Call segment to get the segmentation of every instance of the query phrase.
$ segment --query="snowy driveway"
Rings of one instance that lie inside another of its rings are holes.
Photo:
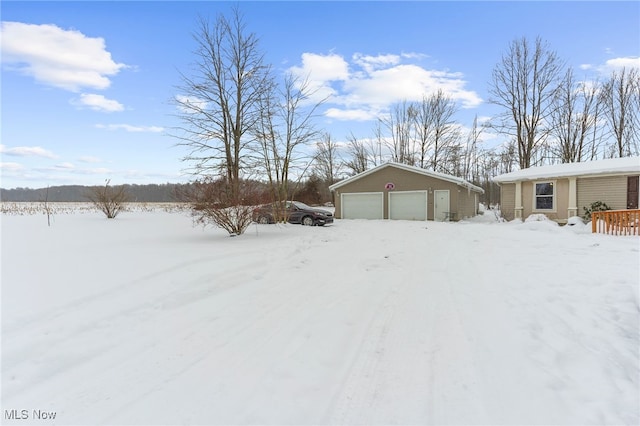
[[[33,418],[40,410],[56,414],[56,424],[506,424],[637,424],[639,420],[639,328],[640,238],[593,235],[579,228],[553,226],[548,223],[452,223],[381,221],[338,221],[330,227],[255,225],[243,237],[229,238],[220,230],[192,228],[189,218],[177,213],[137,212],[108,221],[90,213],[57,216],[50,229],[42,216],[2,216],[2,412],[4,424],[48,424]],[[26,411],[28,420],[6,417]]]

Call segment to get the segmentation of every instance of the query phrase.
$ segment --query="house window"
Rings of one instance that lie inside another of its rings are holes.
[[[534,201],[535,205],[535,210],[554,210],[554,182],[541,182],[535,184],[535,197]]]

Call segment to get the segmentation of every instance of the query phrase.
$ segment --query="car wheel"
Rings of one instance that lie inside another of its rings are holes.
[[[314,221],[312,217],[308,216],[304,216],[306,217],[303,217],[302,222],[301,220],[302,225],[307,226],[312,226],[314,225]]]
[[[258,223],[263,224],[269,224],[270,222],[270,220],[268,216],[260,216],[258,219]]]

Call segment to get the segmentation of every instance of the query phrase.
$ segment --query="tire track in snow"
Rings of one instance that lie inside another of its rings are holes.
[[[270,286],[257,290],[261,293],[254,295],[242,317],[225,317],[224,309],[218,312],[219,320],[212,324],[212,328],[200,332],[193,339],[189,352],[203,354],[187,366],[174,374],[169,375],[159,388],[141,395],[136,399],[136,403],[176,380],[182,380],[186,376],[202,376],[198,372],[205,368],[203,363],[213,363],[221,374],[206,378],[209,391],[201,404],[211,406],[211,401],[225,401],[225,390],[232,380],[235,387],[241,386],[237,382],[242,381],[259,383],[260,377],[265,375],[274,359],[280,359],[267,357],[262,348],[279,348],[271,342],[275,340],[290,341],[291,329],[299,327],[296,319],[300,316],[304,318],[314,314],[306,311],[309,301],[313,301],[314,306],[323,298],[330,297],[325,303],[329,305],[337,303],[334,296],[340,292],[326,290],[326,286],[333,285],[328,281],[323,284],[305,285],[285,280],[274,280],[272,275],[278,274],[279,266],[270,263],[270,271],[263,278]],[[280,255],[281,261],[307,264],[311,263],[304,251],[305,240],[289,255]],[[218,418],[223,418],[225,412],[236,412],[236,416],[246,409],[246,399],[241,406],[219,406]],[[258,300],[277,301],[270,304],[256,304]],[[237,306],[229,306],[233,312],[238,312]],[[200,397],[196,396],[193,403],[197,406]],[[122,416],[121,409],[117,414]]]
[[[341,394],[338,400],[338,404],[329,423],[334,424],[353,424],[354,419],[361,421],[367,418],[364,416],[372,410],[378,395],[380,367],[385,356],[386,343],[393,318],[397,309],[398,297],[398,291],[392,287],[370,319],[363,338],[360,342],[353,361],[349,369],[348,376],[341,386]]]
[[[432,242],[451,230],[444,224],[430,224],[436,231],[425,236],[424,245],[412,253],[391,253],[390,259],[401,259],[397,266],[384,278],[392,284],[371,318],[363,338],[355,352],[351,369],[344,380],[328,423],[334,424],[448,424],[473,423],[485,418],[485,411],[481,404],[475,372],[476,368],[471,349],[472,343],[467,333],[453,293],[451,275],[460,270],[455,238],[445,236],[452,241],[435,248]],[[416,342],[416,334],[424,337]]]
[[[388,397],[393,378],[389,377],[389,368],[393,369],[393,360],[389,353],[399,321],[407,315],[405,307],[409,301],[413,299],[412,288],[415,277],[415,265],[420,263],[413,254],[402,251],[388,253],[386,241],[373,241],[380,245],[381,253],[387,253],[382,261],[392,264],[393,268],[386,264],[383,275],[378,271],[375,263],[362,262],[365,270],[375,277],[372,285],[383,286],[383,291],[377,296],[378,306],[371,313],[366,327],[363,331],[363,336],[353,354],[351,364],[340,386],[338,394],[331,405],[327,423],[332,424],[365,424],[384,423],[384,419],[376,418],[381,401]],[[410,351],[417,347],[404,347]]]
[[[110,331],[124,328],[118,324],[125,322],[130,325],[132,319],[136,319],[128,336],[120,336],[120,340],[128,340],[141,349],[147,346],[155,347],[156,333],[149,332],[154,320],[161,311],[200,301],[203,296],[211,297],[240,284],[237,279],[238,271],[230,271],[216,275],[216,281],[223,285],[200,284],[200,290],[194,291],[188,282],[159,295],[155,299],[135,298],[121,298],[119,290],[136,286],[141,295],[154,294],[148,287],[156,287],[158,277],[164,277],[165,281],[183,277],[184,270],[209,261],[210,256],[176,264],[148,274],[100,293],[80,299],[55,310],[41,319],[33,320],[17,327],[3,327],[3,337],[5,349],[3,353],[3,376],[10,379],[4,383],[4,394],[15,398],[36,383],[51,381],[70,370],[81,370],[83,365],[99,359],[109,359],[109,365],[116,366],[129,355],[119,354],[117,348],[96,341],[100,340],[111,341],[113,337],[107,337]],[[77,323],[77,326],[64,328],[58,325],[74,323],[69,317],[94,318],[87,322]],[[24,357],[24,353],[39,354],[35,357]],[[175,299],[181,295],[183,299],[177,303]],[[79,308],[88,314],[79,314]],[[190,280],[197,282],[200,277]]]

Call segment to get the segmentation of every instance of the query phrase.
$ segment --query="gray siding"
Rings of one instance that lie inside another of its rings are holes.
[[[457,219],[463,219],[473,217],[476,215],[477,209],[476,201],[475,192],[461,188],[460,189],[460,195],[458,198],[458,212]]]
[[[515,190],[516,186],[515,183],[510,183],[508,184],[502,184],[500,188],[501,188],[501,203],[500,207],[502,215],[506,220],[513,220],[515,216]]]
[[[577,198],[578,216],[584,215],[584,208],[590,206],[592,202],[601,201],[605,203],[614,210],[621,209],[626,209],[627,187],[627,176],[611,176],[607,177],[578,178],[576,183],[577,185]]]

